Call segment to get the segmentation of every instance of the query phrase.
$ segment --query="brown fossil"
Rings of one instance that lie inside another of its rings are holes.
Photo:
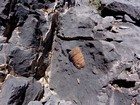
[[[80,69],[85,67],[85,62],[83,54],[80,48],[78,47],[76,47],[72,49],[69,54],[70,58],[75,66],[76,68]]]

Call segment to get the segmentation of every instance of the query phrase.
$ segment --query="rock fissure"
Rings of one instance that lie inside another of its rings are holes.
[[[118,85],[119,87],[130,88],[135,87],[135,85],[136,81],[131,81],[123,80],[119,79],[121,80],[117,79],[119,80],[115,80],[110,84],[113,85]]]

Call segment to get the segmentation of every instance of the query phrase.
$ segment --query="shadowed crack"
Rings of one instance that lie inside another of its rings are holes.
[[[115,85],[115,84],[118,85],[119,87],[130,88],[135,87],[135,85],[136,81],[130,81],[119,79],[117,80],[115,80],[110,84]]]
[[[92,37],[88,36],[87,37],[81,36],[69,37],[64,37],[60,35],[57,35],[57,37],[61,39],[66,41],[79,40],[89,40],[87,41],[96,40]]]

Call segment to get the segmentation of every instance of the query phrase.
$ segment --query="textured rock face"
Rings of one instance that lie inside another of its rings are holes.
[[[0,96],[1,97],[0,99],[1,105],[13,105],[11,104],[15,105],[20,104],[20,100],[24,97],[24,94],[27,88],[27,80],[21,79],[23,78],[19,78],[17,79],[12,77],[8,77],[8,78],[3,85]]]
[[[130,16],[133,20],[138,21],[140,20],[140,11],[139,13],[140,9],[140,2],[137,0],[113,0],[112,2],[106,5],[102,12],[103,16],[110,15],[122,15],[126,14]],[[108,3],[107,1],[106,3]]]
[[[9,75],[7,79],[4,83],[2,87],[1,93],[0,95],[1,99],[0,97],[0,103],[1,101],[0,105],[18,105],[22,104],[23,105],[27,105],[29,102],[34,100],[42,94],[43,90],[43,88],[42,88],[40,83],[38,83],[35,81],[34,80],[21,77],[17,77],[17,78],[10,76]]]
[[[132,95],[128,88],[134,89],[138,87],[134,85],[139,82],[138,73],[138,69],[136,75],[132,77],[130,77],[125,77],[124,74],[128,75],[127,74],[127,68],[132,68],[133,64],[129,62],[137,62],[137,57],[136,59],[134,55],[139,52],[137,47],[138,43],[134,44],[134,39],[136,43],[135,37],[140,37],[136,35],[140,32],[136,31],[138,27],[130,23],[124,23],[122,22],[118,23],[118,27],[120,26],[126,27],[126,29],[118,29],[118,33],[109,32],[107,28],[112,26],[116,18],[108,17],[102,19],[98,15],[99,19],[96,25],[95,23],[96,13],[89,13],[92,17],[88,18],[78,14],[80,10],[78,11],[78,7],[68,11],[64,17],[60,16],[59,20],[60,22],[58,26],[58,38],[56,38],[53,47],[54,50],[50,68],[51,72],[50,83],[50,88],[57,92],[62,99],[69,100],[75,105],[94,105],[95,103],[100,105],[103,104],[116,105],[121,104],[123,105],[132,103],[133,97],[134,94],[139,94],[139,92],[135,91],[133,95]],[[85,67],[80,70],[75,67],[69,58],[69,53],[74,47],[79,47],[81,50],[85,59]],[[72,20],[73,26],[64,20]],[[81,18],[86,21],[77,20],[77,18]],[[86,22],[92,18],[93,23],[91,22]],[[83,14],[87,14],[87,12],[83,12]],[[100,27],[104,28],[100,31]],[[119,78],[121,74],[123,78]],[[130,36],[131,34],[131,38],[127,38]],[[86,11],[86,9],[83,10]],[[89,24],[92,23],[92,25]],[[83,32],[80,31],[83,30]],[[128,78],[132,79],[126,79]]]
[[[140,19],[139,12],[140,2],[137,0],[101,0],[101,3],[105,5],[100,15],[94,6],[90,5],[88,0],[61,0],[57,1],[53,0],[6,0],[4,1],[0,1],[0,83],[0,105],[139,105],[140,103],[140,53],[140,37],[139,17]]]

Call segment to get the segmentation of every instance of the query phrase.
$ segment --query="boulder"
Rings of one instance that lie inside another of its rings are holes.
[[[7,80],[5,81],[2,87],[2,89],[0,95],[1,99],[0,97],[0,104],[3,105],[13,105],[22,104],[22,100],[23,101],[26,90],[28,87],[28,79],[24,78],[19,78],[21,77],[16,78],[11,76],[8,76]]]
[[[0,103],[1,101],[0,105],[18,105],[18,104],[22,105],[26,105],[31,101],[39,100],[39,99],[41,96],[43,92],[43,89],[41,84],[33,80],[35,79],[31,78],[19,77],[14,77],[10,75],[9,74],[5,81],[1,88],[2,88],[0,95],[1,99],[0,97]]]
[[[43,88],[41,84],[38,82],[37,83],[34,79],[30,81],[28,85],[28,87],[26,91],[24,100],[22,104],[23,105],[27,105],[29,102],[32,105],[31,103],[33,103],[36,105],[35,103],[37,103],[36,101],[35,102],[31,102],[30,101],[38,100],[42,97],[43,92]]]
[[[113,0],[113,1],[109,3],[107,1],[107,4],[102,11],[102,15],[104,16],[108,16],[109,14],[109,16],[120,15],[124,15],[126,14],[132,18],[133,20],[138,21],[140,20],[140,2],[137,0]]]

